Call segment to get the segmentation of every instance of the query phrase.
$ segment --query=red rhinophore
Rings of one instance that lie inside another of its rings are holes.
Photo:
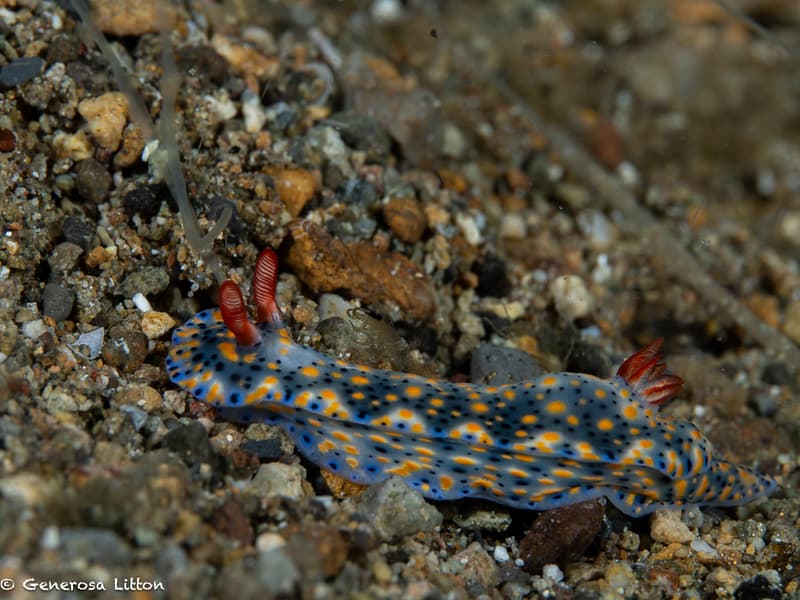
[[[219,305],[224,323],[236,338],[238,344],[248,346],[258,343],[262,339],[259,330],[248,317],[246,307],[239,287],[232,280],[226,280],[221,284],[219,296]]]
[[[278,273],[278,260],[275,252],[272,248],[267,248],[260,253],[256,263],[253,281],[253,292],[257,310],[257,319],[259,323],[277,323],[282,321],[281,313],[275,301],[275,295]]]
[[[663,343],[663,338],[658,338],[642,349],[627,358],[620,366],[617,372],[626,382],[635,391],[649,404],[659,406],[677,394],[683,385],[683,381],[680,377],[665,373],[666,369],[660,349]]]

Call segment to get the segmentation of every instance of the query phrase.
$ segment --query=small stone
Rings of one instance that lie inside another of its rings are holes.
[[[249,493],[259,498],[282,497],[297,501],[305,497],[303,482],[306,477],[306,471],[300,464],[289,465],[281,463],[269,463],[261,465],[253,480],[245,487]]]
[[[160,27],[170,29],[174,20],[174,12],[168,8],[168,4],[162,3],[158,0],[139,0],[134,3],[122,3],[115,0],[99,0],[92,3],[92,18],[97,28],[104,33],[117,37],[124,36],[139,36],[146,33],[158,32]]]
[[[463,550],[455,555],[446,563],[451,570],[466,581],[468,586],[478,585],[481,589],[478,595],[484,593],[494,585],[498,577],[498,569],[493,559],[483,548],[479,542],[473,542]]]
[[[192,421],[169,432],[163,440],[163,446],[175,453],[190,467],[203,464],[214,465],[218,462],[215,451],[202,424],[197,421]]]
[[[60,131],[53,136],[52,147],[54,151],[55,157],[60,159],[65,158],[75,161],[81,161],[92,157],[93,153],[93,147],[85,131],[81,130],[73,134],[68,134]]]
[[[0,128],[0,152],[6,153],[11,152],[15,149],[16,145],[16,137],[12,131],[6,128]]]
[[[522,216],[514,213],[510,213],[508,214],[504,214],[501,220],[499,230],[500,237],[504,239],[521,240],[527,238],[527,224]]]
[[[370,302],[382,303],[401,308],[410,318],[423,319],[433,314],[436,308],[434,290],[431,282],[421,269],[402,254],[381,250],[367,242],[358,242],[347,245],[332,236],[325,229],[305,219],[290,225],[291,242],[286,259],[287,263],[307,286],[316,292],[343,291]],[[390,280],[393,285],[385,285]]]
[[[113,162],[114,169],[124,169],[133,165],[141,158],[145,144],[145,140],[141,130],[137,127],[129,124],[123,131],[123,135],[121,147],[118,152],[114,155]]]
[[[800,344],[800,300],[794,300],[788,304],[784,313],[782,331],[790,338],[797,343]]]
[[[142,365],[147,354],[148,342],[147,338],[143,333],[136,331],[121,331],[110,335],[105,341],[102,348],[102,356],[108,364],[129,373],[137,370]]]
[[[71,290],[65,287],[60,284],[51,282],[46,285],[42,295],[42,307],[43,314],[52,318],[58,323],[68,318],[74,305],[75,297]]]
[[[79,162],[75,167],[76,178],[75,185],[79,196],[88,202],[95,204],[103,202],[108,198],[112,182],[112,178],[107,169],[104,165],[93,158],[88,158]]]
[[[419,241],[426,228],[427,221],[418,201],[414,198],[408,197],[397,197],[389,200],[383,207],[383,215],[390,229],[404,242],[413,243]]]
[[[234,72],[247,78],[254,79],[254,84],[259,80],[274,78],[278,73],[280,66],[280,60],[276,57],[267,57],[254,48],[235,43],[232,39],[221,34],[216,34],[212,37],[211,44],[213,49],[227,61]]]
[[[120,567],[129,567],[132,555],[129,545],[113,531],[109,529],[93,528],[63,528],[58,531],[59,547],[65,556],[70,557],[80,556],[84,560],[91,564]]]
[[[399,477],[393,476],[386,480],[371,486],[359,498],[360,512],[369,516],[370,522],[378,536],[385,541],[391,541],[423,531],[430,531],[439,526],[444,518],[438,510],[426,502],[420,493],[412,489]]]
[[[163,401],[161,396],[158,391],[151,387],[146,385],[129,385],[118,390],[113,397],[113,403],[119,406],[124,405],[130,405],[138,407],[147,413],[152,413],[156,412],[161,408]]]
[[[686,524],[681,521],[681,510],[669,510],[665,509],[656,511],[651,518],[650,527],[650,535],[656,541],[668,544],[675,543],[684,544],[693,541],[695,536],[691,531]]]
[[[562,318],[568,321],[586,317],[592,309],[594,302],[593,298],[585,283],[579,276],[568,275],[556,278],[550,285],[550,290],[554,300],[556,310]]]
[[[142,316],[141,325],[142,332],[150,339],[157,339],[165,334],[177,324],[175,320],[167,313],[156,311],[148,311]]]
[[[578,558],[589,546],[600,531],[603,522],[604,502],[600,500],[592,500],[547,511],[538,516],[519,545],[519,553],[525,564],[525,569],[532,574],[538,574],[545,565]]]
[[[293,168],[282,168],[278,169],[268,169],[267,173],[273,178],[279,197],[293,217],[297,217],[316,192],[317,185],[315,175],[308,170]]]
[[[99,146],[104,149],[114,152],[119,149],[122,139],[122,133],[127,121],[128,102],[124,95],[120,92],[110,92],[98,97],[85,99],[78,104],[78,111],[87,122],[89,132]]]
[[[80,256],[84,251],[82,247],[70,242],[64,242],[59,244],[52,250],[51,254],[48,258],[48,264],[53,272],[62,275],[66,275],[74,270]]]
[[[45,62],[42,58],[34,56],[18,58],[5,65],[0,68],[0,89],[7,89],[16,87],[38,76],[44,68]]]
[[[278,597],[291,596],[301,579],[300,571],[292,560],[282,548],[277,548],[259,554],[256,564],[255,572],[268,597]]]
[[[170,280],[169,276],[163,267],[147,266],[130,274],[121,284],[119,292],[127,298],[131,298],[137,293],[141,293],[147,297],[151,297],[156,296],[165,290],[169,286]]]
[[[29,339],[38,339],[48,330],[42,319],[35,319],[22,324],[21,329],[23,336]]]
[[[326,122],[338,131],[343,141],[351,148],[364,152],[367,163],[384,164],[391,151],[391,140],[388,133],[380,124],[363,113],[352,111],[345,111],[331,116]]]
[[[287,541],[285,551],[293,560],[302,573],[304,580],[318,581],[337,575],[341,570],[346,562],[349,546],[341,534],[333,527],[320,524],[309,524],[293,535]]]
[[[472,352],[470,368],[470,381],[484,385],[502,385],[519,382],[537,377],[545,372],[541,365],[528,353],[518,349],[508,348],[491,344],[482,343]]]
[[[85,221],[78,217],[72,216],[67,216],[62,223],[62,233],[66,241],[79,247],[85,251],[90,250],[92,240],[95,234],[95,226]]]
[[[550,564],[544,566],[542,570],[542,577],[556,583],[560,583],[564,578],[564,574],[558,566],[554,564]]]
[[[162,203],[168,193],[165,186],[159,184],[153,185],[151,184],[147,185],[138,185],[125,194],[122,201],[127,214],[130,215],[139,214],[145,219],[150,219],[158,213]]]
[[[472,270],[478,277],[478,284],[476,291],[479,296],[504,297],[508,295],[511,290],[511,284],[507,274],[507,270],[506,263],[494,254],[486,254],[483,258],[477,261],[473,266]]]
[[[496,545],[493,551],[493,557],[496,562],[500,564],[505,564],[510,560],[510,556],[507,549],[501,545]]]
[[[256,539],[255,546],[257,551],[261,553],[270,551],[279,548],[281,548],[286,545],[286,540],[279,534],[271,532],[266,532],[259,535]]]

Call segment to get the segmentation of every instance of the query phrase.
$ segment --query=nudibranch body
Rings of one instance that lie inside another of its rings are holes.
[[[174,331],[166,368],[172,381],[200,399],[218,408],[225,418],[242,422],[266,422],[282,425],[308,460],[350,481],[368,485],[396,474],[429,499],[484,498],[514,507],[542,510],[605,496],[627,515],[640,516],[659,508],[690,505],[737,506],[772,492],[775,481],[748,468],[718,458],[701,432],[691,423],[660,415],[657,408],[681,389],[681,379],[665,373],[658,339],[623,362],[614,378],[607,380],[584,374],[558,373],[515,384],[492,387],[436,380],[405,373],[379,370],[334,359],[292,340],[275,303],[278,258],[270,248],[260,254],[253,281],[258,324],[251,323],[239,288],[229,280],[220,288],[220,309],[202,311]]]

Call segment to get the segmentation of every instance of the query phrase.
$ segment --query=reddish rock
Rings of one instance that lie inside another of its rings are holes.
[[[435,296],[432,284],[422,270],[407,258],[399,253],[383,251],[366,242],[359,242],[347,245],[332,236],[321,227],[309,221],[298,221],[290,226],[291,245],[286,257],[287,263],[307,286],[318,293],[342,290],[353,296],[369,302],[396,304],[411,318],[423,319],[432,315],[435,308]]]

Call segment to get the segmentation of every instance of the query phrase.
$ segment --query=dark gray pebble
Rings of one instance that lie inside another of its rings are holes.
[[[96,204],[104,201],[108,198],[112,182],[112,178],[106,167],[98,161],[92,158],[88,158],[78,162],[75,168],[76,178],[76,189],[81,198],[88,202]]]
[[[89,250],[94,237],[96,228],[95,225],[75,216],[70,216],[65,218],[62,224],[62,231],[65,241],[79,246],[85,250]]]
[[[370,523],[379,537],[385,541],[394,540],[423,531],[429,531],[442,524],[443,516],[436,508],[426,502],[419,492],[411,488],[399,477],[393,476],[386,480],[371,486],[361,495],[359,512],[369,516]]]
[[[192,421],[184,425],[172,430],[164,437],[163,446],[179,455],[189,467],[203,463],[215,465],[217,461],[215,451],[208,438],[208,434],[202,424],[197,421]]]
[[[46,285],[42,295],[43,313],[47,316],[52,317],[56,322],[60,322],[68,318],[73,308],[75,297],[72,291],[60,284],[51,282]]]
[[[32,79],[41,73],[45,65],[45,61],[39,57],[25,57],[19,58],[0,68],[0,88],[12,88],[20,85]]]

